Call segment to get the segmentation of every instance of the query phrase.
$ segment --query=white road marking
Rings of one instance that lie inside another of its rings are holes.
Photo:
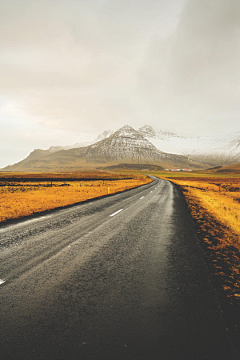
[[[112,216],[110,217],[114,216],[122,211],[124,209],[121,209],[119,210],[109,216]]]
[[[144,198],[144,197],[143,195],[140,199]]]
[[[7,281],[0,279],[0,285],[1,285]]]
[[[149,192],[152,193],[152,191]]]

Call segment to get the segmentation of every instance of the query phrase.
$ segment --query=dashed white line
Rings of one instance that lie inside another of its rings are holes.
[[[0,280],[0,285],[4,284],[6,281],[1,279]]]
[[[143,195],[140,199],[144,198],[144,197]]]
[[[114,213],[110,215],[110,217],[114,216],[122,211],[124,209],[121,209],[119,210]]]

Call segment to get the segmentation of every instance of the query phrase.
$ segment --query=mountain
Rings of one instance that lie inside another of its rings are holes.
[[[173,162],[177,164],[183,164],[187,162],[186,158],[182,156],[171,154],[166,153],[159,150],[148,140],[142,135],[138,131],[127,125],[117,131],[107,138],[106,138],[101,141],[96,143],[87,148],[87,153],[85,153],[85,158],[90,160],[101,161],[104,159],[105,162],[118,162],[124,160],[134,163],[139,163],[144,162],[149,163],[162,161],[165,162]]]
[[[139,132],[149,140],[158,148],[168,153],[169,151],[186,156],[190,160],[204,164],[207,167],[229,165],[240,162],[240,131],[235,133],[227,133],[216,136],[217,135],[213,135],[194,137],[180,136],[174,133],[168,132],[164,132],[147,125],[146,125],[138,129]]]
[[[28,157],[17,163],[2,169],[6,171],[38,171],[67,170],[72,171],[80,169],[112,166],[116,166],[120,164],[140,164],[144,165],[149,164],[166,168],[188,168],[192,169],[209,168],[220,166],[226,166],[236,164],[240,162],[240,132],[226,134],[218,136],[215,135],[194,137],[186,136],[181,136],[175,133],[158,130],[148,125],[143,126],[137,130],[127,125],[114,132],[108,130],[100,134],[94,141],[86,143],[79,143],[69,146],[62,147],[58,146],[53,146],[46,150],[37,149],[30,153]]]
[[[61,149],[35,150],[25,159],[11,166],[4,168],[5,171],[39,171],[62,170],[67,170],[71,171],[83,168],[94,168],[102,166],[109,166],[123,163],[132,164],[148,164],[157,165],[166,168],[201,168],[201,165],[188,160],[186,156],[169,153],[158,150],[142,133],[127,125],[113,133],[109,132],[103,132],[102,139],[90,145],[67,149]]]

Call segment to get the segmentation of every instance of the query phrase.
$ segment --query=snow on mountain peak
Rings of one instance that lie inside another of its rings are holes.
[[[100,141],[106,138],[107,138],[113,134],[114,132],[110,130],[107,130],[103,132],[104,133],[99,134],[96,140],[96,141]]]
[[[114,133],[115,136],[137,138],[143,138],[142,134],[141,134],[129,125],[125,125]]]

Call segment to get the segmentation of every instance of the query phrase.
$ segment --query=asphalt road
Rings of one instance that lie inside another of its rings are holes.
[[[0,228],[1,263],[0,280],[1,315],[0,324],[1,343],[0,348],[0,359],[49,360],[161,360],[197,360],[201,359],[224,360],[238,359],[227,332],[218,303],[216,293],[211,284],[208,272],[183,197],[178,188],[169,182],[155,179],[153,183],[123,193],[86,203],[31,220]]]

